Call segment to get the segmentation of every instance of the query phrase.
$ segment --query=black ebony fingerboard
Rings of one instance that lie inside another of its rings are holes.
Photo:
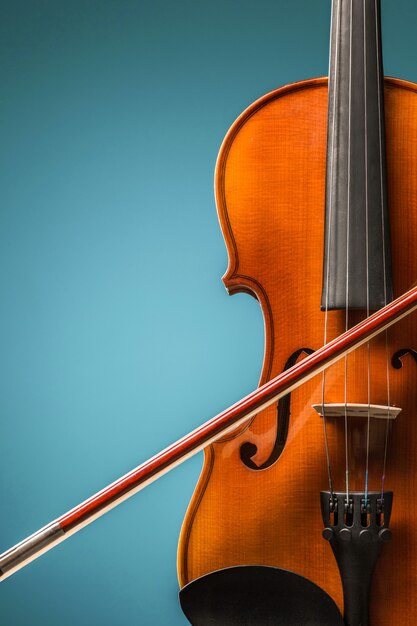
[[[355,308],[377,310],[392,299],[391,261],[387,195],[383,87],[383,71],[381,45],[380,0],[333,0],[330,60],[325,228],[324,270],[321,308],[336,309]]]

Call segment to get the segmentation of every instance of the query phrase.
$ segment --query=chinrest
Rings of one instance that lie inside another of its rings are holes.
[[[196,579],[183,587],[179,593],[180,603],[185,615],[193,626],[344,626],[343,619],[334,601],[324,590],[305,578],[295,573],[277,568],[264,566],[239,566],[219,570]]]

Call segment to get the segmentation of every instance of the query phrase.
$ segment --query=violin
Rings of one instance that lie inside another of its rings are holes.
[[[412,430],[396,427],[413,406],[413,373],[402,367],[413,360],[413,349],[403,342],[415,334],[411,317],[366,345],[299,389],[272,399],[280,403],[263,411],[261,406],[243,422],[208,449],[202,477],[185,520],[179,548],[180,587],[192,589],[194,581],[202,580],[206,574],[239,566],[269,566],[289,569],[316,585],[342,610],[342,584],[327,541],[323,540],[319,492],[324,489],[324,507],[330,507],[323,527],[330,532],[349,531],[360,511],[360,532],[373,530],[377,519],[378,533],[392,528],[393,538],[383,549],[377,567],[396,573],[375,584],[378,590],[365,599],[365,621],[370,601],[372,623],[414,623],[409,600],[407,617],[400,613],[401,593],[397,593],[397,606],[390,606],[389,611],[379,601],[393,585],[412,598],[412,568],[405,566],[407,554],[412,563],[411,543],[401,553],[401,573],[395,565],[395,535],[402,519],[394,516],[398,492],[401,498],[403,472],[400,461],[412,462]],[[244,291],[256,296],[262,306],[266,323],[266,352],[261,383],[301,366],[308,368],[322,344],[338,337],[414,284],[414,266],[400,256],[413,245],[413,180],[402,178],[401,162],[412,163],[410,152],[390,153],[398,127],[389,127],[390,112],[410,110],[414,89],[412,84],[390,81],[386,88],[388,178],[383,180],[382,128],[379,114],[379,205],[387,194],[390,213],[382,212],[381,229],[391,232],[380,247],[391,248],[392,262],[385,253],[385,270],[378,275],[385,294],[377,304],[365,288],[365,299],[351,309],[337,302],[339,284],[331,269],[340,247],[330,243],[332,228],[345,233],[347,226],[333,226],[329,201],[320,219],[317,206],[325,205],[326,147],[328,168],[336,151],[327,147],[336,145],[335,133],[326,141],[327,86],[323,78],[273,92],[247,110],[232,128],[226,140],[218,162],[216,189],[221,223],[229,251],[230,264],[225,280],[229,292]],[[275,137],[285,138],[279,169],[282,179],[268,178],[268,168],[262,159],[275,154]],[[368,460],[386,454],[387,466],[400,474],[395,478],[386,471],[386,483],[376,491],[373,485],[384,476]],[[268,281],[285,292],[292,305],[285,308],[277,296],[272,297],[263,284]],[[333,37],[337,41],[343,19],[340,2],[333,7]],[[248,482],[253,482],[254,495],[247,495],[249,506],[237,506],[233,516],[228,508],[233,499],[243,502]],[[303,259],[298,266],[302,280],[289,276],[290,259],[281,255]],[[251,259],[261,278],[242,270],[242,259]],[[352,226],[353,236],[342,253],[351,269],[348,251],[360,237]],[[213,495],[207,476],[219,475],[220,494]],[[288,103],[293,122],[279,126],[282,113]],[[276,125],[274,132],[261,129],[263,113]],[[343,289],[347,301],[357,287],[357,277]],[[303,141],[291,147],[293,129],[304,132]],[[391,487],[395,497],[391,517],[385,508]],[[263,137],[272,142],[255,147],[255,161],[251,149],[255,139]],[[295,521],[300,518],[308,519],[308,538]],[[233,520],[234,539],[226,538],[223,528]],[[316,202],[307,217],[301,210],[313,196]],[[363,607],[355,608],[353,618],[345,612],[345,624],[351,624]],[[222,471],[238,480],[226,488]],[[395,184],[401,191],[397,203],[390,198]],[[327,330],[323,338],[313,326],[323,329],[323,320],[327,315]],[[236,459],[235,469],[217,467]],[[395,413],[400,405],[395,393],[403,399],[401,417]],[[330,166],[342,172],[343,158]],[[245,516],[257,527],[255,531],[243,523]],[[231,225],[241,227],[242,239],[236,236]],[[323,454],[323,427],[329,455]],[[363,256],[360,245],[354,249],[354,258]],[[256,494],[260,494],[261,506],[253,509]],[[266,218],[256,201],[268,206]],[[372,275],[366,282],[373,286],[379,281]],[[299,220],[292,212],[297,199]],[[259,219],[261,224],[254,237],[254,223]],[[333,65],[337,67],[337,55],[333,46]],[[333,295],[322,284],[334,285]],[[350,120],[362,117],[354,109]],[[258,165],[240,167],[243,160]],[[360,276],[362,272],[359,265],[351,270]],[[263,246],[267,233],[272,246]],[[407,204],[407,223],[401,212]],[[303,170],[300,184],[294,176]],[[316,489],[317,499],[306,497]],[[367,159],[356,153],[355,162]],[[348,468],[339,458],[351,460]],[[325,480],[331,478],[327,495]],[[206,531],[217,527],[213,537]],[[368,371],[377,372],[376,378],[370,377]],[[318,528],[313,542],[309,537]],[[291,181],[286,189],[281,181]],[[410,128],[400,130],[409,136]],[[381,113],[381,94],[377,109]],[[357,444],[369,440],[364,448]],[[411,309],[415,300],[407,301]]]
[[[417,617],[417,575],[412,526],[400,512],[410,510],[409,493],[417,473],[413,416],[416,412],[415,378],[417,322],[413,316],[380,335],[326,371],[211,446],[206,452],[202,474],[187,512],[180,539],[178,562],[182,604],[192,624],[224,623],[343,624],[347,626],[414,624]],[[329,79],[313,79],[278,89],[257,100],[233,124],[222,145],[216,168],[216,196],[219,218],[228,251],[229,266],[223,280],[230,294],[240,291],[253,295],[260,303],[265,321],[265,352],[261,383],[284,371],[411,287],[417,276],[417,258],[411,253],[417,233],[417,165],[414,139],[417,135],[417,84],[383,77],[380,1],[376,0],[333,0]],[[331,599],[343,613],[343,621],[334,614]]]

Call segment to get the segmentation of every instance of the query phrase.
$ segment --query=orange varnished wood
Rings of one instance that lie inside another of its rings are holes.
[[[220,221],[229,254],[229,266],[223,280],[230,293],[244,291],[252,294],[260,301],[265,323],[265,352],[261,384],[282,371],[289,356],[302,347],[318,349],[324,340],[324,313],[320,311],[323,253],[325,165],[327,114],[327,79],[316,79],[278,89],[252,104],[232,126],[221,148],[216,173],[216,194]],[[274,565],[300,573],[325,589],[342,606],[342,592],[338,571],[328,544],[321,537],[319,491],[328,488],[322,420],[310,407],[322,401],[322,379],[321,374],[292,394],[290,427],[285,450],[272,468],[258,472],[246,468],[238,455],[242,443],[252,441],[259,447],[254,461],[261,464],[269,455],[276,436],[276,408],[270,408],[255,417],[250,424],[207,449],[203,470],[185,519],[181,533],[178,558],[179,578],[181,586],[201,575],[223,567],[242,564]],[[400,371],[389,366],[389,401],[387,387],[387,352],[390,357],[398,348],[417,348],[417,316],[413,314],[389,331],[388,335],[372,340],[370,353],[371,403],[399,405],[403,410],[390,431],[386,488],[395,491],[391,525],[394,540],[384,548],[375,573],[371,601],[371,624],[381,626],[414,625],[417,621],[417,504],[414,496],[417,478],[417,448],[416,363],[407,356]],[[417,281],[417,255],[414,250],[417,239],[417,85],[386,78],[386,127],[394,290],[397,297]],[[347,402],[368,403],[368,354],[365,346],[347,358]],[[364,489],[364,457],[365,423],[353,418],[349,424],[350,489]],[[335,490],[344,490],[344,420],[328,420],[328,432]],[[372,420],[370,462],[371,489],[380,490],[385,429],[385,421]],[[344,402],[344,361],[326,373],[325,402]],[[329,313],[327,341],[345,331],[345,312]],[[361,319],[362,311],[350,314],[350,326]]]

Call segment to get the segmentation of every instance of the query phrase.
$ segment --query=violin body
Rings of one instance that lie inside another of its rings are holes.
[[[271,92],[250,106],[233,124],[222,145],[216,169],[216,195],[219,218],[229,256],[229,267],[223,279],[229,293],[245,292],[257,298],[262,309],[265,326],[265,352],[260,384],[265,382],[323,344],[324,313],[320,307],[323,265],[328,80],[320,78],[291,85]],[[319,491],[329,487],[322,419],[311,406],[322,403],[322,375],[317,376],[296,391],[280,407],[272,406],[206,450],[203,469],[182,528],[178,556],[180,587],[204,574],[235,565],[272,565],[301,574],[324,589],[343,610],[343,597],[339,571],[328,544],[322,537]],[[326,375],[326,403],[342,403],[346,392],[350,403],[368,403],[368,390],[373,404],[401,407],[401,414],[389,423],[389,440],[385,487],[395,493],[391,519],[392,541],[384,547],[374,575],[370,600],[370,623],[385,626],[416,623],[417,617],[417,505],[413,496],[417,479],[417,402],[415,386],[417,364],[412,351],[417,349],[417,317],[410,316],[378,338],[350,355],[347,360],[331,367]],[[417,278],[417,128],[417,85],[394,79],[385,79],[386,136],[394,298],[413,286]],[[349,452],[352,490],[363,490],[365,418],[353,417],[349,423]],[[335,490],[343,489],[345,441],[343,418],[326,419]],[[371,419],[369,477],[371,489],[380,489],[386,419]],[[335,310],[328,313],[327,341],[345,331],[345,311]],[[349,325],[362,320],[366,313],[358,310],[350,314]],[[368,368],[373,373],[368,389]]]

